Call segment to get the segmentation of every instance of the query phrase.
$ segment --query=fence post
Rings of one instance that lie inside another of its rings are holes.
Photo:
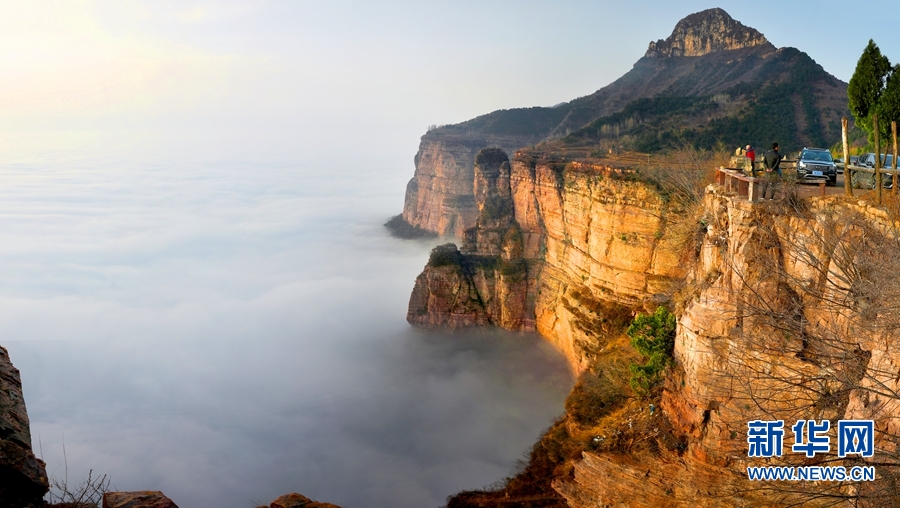
[[[844,117],[841,119],[842,129],[843,155],[845,167],[844,174],[844,179],[845,195],[853,198],[852,181],[852,173],[850,167],[848,135],[848,119]]]
[[[876,201],[878,205],[882,204],[883,185],[881,169],[880,138],[879,134],[878,117],[876,112],[873,116],[874,142],[875,156],[875,167]]]
[[[892,124],[893,150],[893,168],[895,171],[892,184],[893,192],[896,195],[898,191],[898,180],[900,180],[900,175],[898,175],[896,171],[898,168],[898,145],[897,122],[892,120]]]

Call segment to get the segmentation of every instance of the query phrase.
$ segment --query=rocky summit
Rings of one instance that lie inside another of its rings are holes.
[[[719,51],[724,51],[764,45],[773,50],[775,49],[760,32],[735,20],[720,8],[715,8],[693,14],[681,20],[667,39],[651,42],[644,57],[696,57]]]

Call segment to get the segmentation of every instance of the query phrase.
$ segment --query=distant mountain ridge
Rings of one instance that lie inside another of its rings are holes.
[[[758,31],[742,24],[717,7],[693,14],[679,21],[668,38],[649,43],[646,55],[637,61],[632,69],[614,82],[589,95],[552,107],[533,107],[495,111],[461,123],[431,130],[423,136],[416,159],[416,174],[408,185],[402,219],[409,225],[431,232],[462,237],[464,230],[474,226],[477,213],[472,192],[475,154],[484,147],[497,147],[509,151],[546,142],[555,147],[587,146],[601,150],[614,146],[648,153],[687,143],[703,148],[751,144],[762,147],[776,140],[788,151],[808,146],[828,147],[840,140],[840,117],[849,115],[845,83],[830,74],[805,53],[794,48],[776,48]]]
[[[680,21],[667,39],[650,42],[645,56],[636,62],[632,70],[597,92],[551,108],[541,107],[500,110],[471,120],[432,131],[432,135],[500,135],[526,137],[533,143],[561,138],[579,130],[600,118],[621,112],[630,107],[645,110],[648,103],[631,105],[640,99],[681,98],[707,99],[727,108],[670,108],[661,115],[646,111],[666,126],[648,138],[646,129],[633,132],[630,148],[652,151],[667,148],[665,131],[674,130],[701,147],[712,147],[718,140],[727,144],[766,143],[777,140],[788,146],[832,144],[839,136],[839,118],[847,113],[846,84],[828,73],[805,53],[793,48],[775,48],[761,33],[734,20],[723,9],[715,8],[690,15]],[[753,127],[752,122],[784,122],[782,128]],[[680,119],[671,120],[670,115],[679,115]],[[723,123],[725,117],[736,121]]]

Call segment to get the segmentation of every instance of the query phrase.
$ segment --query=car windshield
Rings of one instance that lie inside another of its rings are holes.
[[[833,160],[830,152],[824,151],[804,151],[801,157],[802,160],[812,161],[827,162],[832,162]]]

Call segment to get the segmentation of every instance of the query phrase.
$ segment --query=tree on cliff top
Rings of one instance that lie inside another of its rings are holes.
[[[894,111],[886,104],[883,111],[880,103],[885,91],[886,86],[893,74],[890,62],[887,57],[883,55],[877,45],[870,39],[859,60],[847,90],[850,109],[856,119],[856,123],[869,133],[871,139],[874,134],[872,116],[878,113],[881,120],[879,129],[882,136],[887,137],[889,131],[884,127],[889,125],[891,120],[898,120],[895,113],[900,111]]]

